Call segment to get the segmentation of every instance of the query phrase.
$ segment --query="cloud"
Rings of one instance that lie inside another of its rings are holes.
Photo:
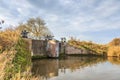
[[[5,21],[5,26],[3,27],[9,27],[9,25],[14,25],[14,26],[18,24],[19,22],[23,22],[26,16],[27,17],[28,17],[30,13],[29,8],[30,10],[30,5],[28,4],[29,3],[23,0],[18,1],[14,0],[11,0],[10,2],[3,0],[1,0],[0,6],[0,10],[1,14],[0,15],[0,19],[4,19]],[[23,3],[24,2],[24,4],[20,4]]]
[[[119,16],[120,10],[120,1],[118,0],[41,0],[19,0],[20,1],[15,0],[11,0],[10,2],[3,0],[1,0],[0,7],[0,19],[5,19],[6,23],[6,26],[11,25],[9,24],[16,25],[20,22],[24,22],[31,17],[35,17],[39,16],[43,19],[44,19],[47,24],[45,25],[53,32],[56,37],[56,38],[64,36],[66,37],[70,35],[74,36],[78,36],[79,38],[81,35],[83,39],[94,40],[94,37],[98,37],[96,36],[91,36],[95,34],[88,35],[82,34],[84,33],[95,32],[97,33],[101,31],[106,31],[106,30],[111,34],[109,31],[113,30],[114,32],[116,29],[120,30],[120,14]],[[100,38],[102,39],[101,40],[105,37],[104,36]],[[112,38],[114,37],[109,37],[109,39]],[[107,37],[106,39],[108,40]]]

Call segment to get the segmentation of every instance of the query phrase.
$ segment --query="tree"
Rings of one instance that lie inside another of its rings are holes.
[[[42,18],[36,17],[38,18],[31,18],[24,24],[20,24],[18,28],[22,31],[23,30],[27,30],[28,31],[30,36],[36,38],[36,39],[40,39],[40,38],[48,35],[52,35],[52,34],[48,28],[46,26],[44,20],[40,19]]]

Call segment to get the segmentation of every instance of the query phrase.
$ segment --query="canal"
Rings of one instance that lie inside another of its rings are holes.
[[[34,60],[32,62],[32,70],[31,70],[33,75],[37,77],[39,77],[40,80],[120,80],[120,58],[115,58],[107,57],[109,58],[92,57],[69,57],[71,56],[68,57],[64,59],[50,59]]]

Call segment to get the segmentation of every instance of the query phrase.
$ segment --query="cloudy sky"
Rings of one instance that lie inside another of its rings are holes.
[[[106,43],[116,37],[120,37],[120,0],[0,0],[0,21],[1,19],[5,20],[5,24],[3,26],[4,28],[9,26],[12,25],[14,26],[21,22],[25,22],[27,20],[31,17],[39,17],[45,20],[46,24],[48,27],[53,33],[56,39],[60,39],[60,37],[68,37],[73,36],[80,39],[81,40],[90,40],[94,42],[101,43]]]

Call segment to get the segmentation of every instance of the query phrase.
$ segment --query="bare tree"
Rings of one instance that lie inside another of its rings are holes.
[[[27,21],[28,22],[24,24],[20,24],[18,28],[21,30],[27,30],[29,32],[30,36],[35,37],[33,38],[39,39],[44,36],[51,35],[53,35],[51,32],[46,26],[44,21],[38,17],[36,18],[31,18]]]

